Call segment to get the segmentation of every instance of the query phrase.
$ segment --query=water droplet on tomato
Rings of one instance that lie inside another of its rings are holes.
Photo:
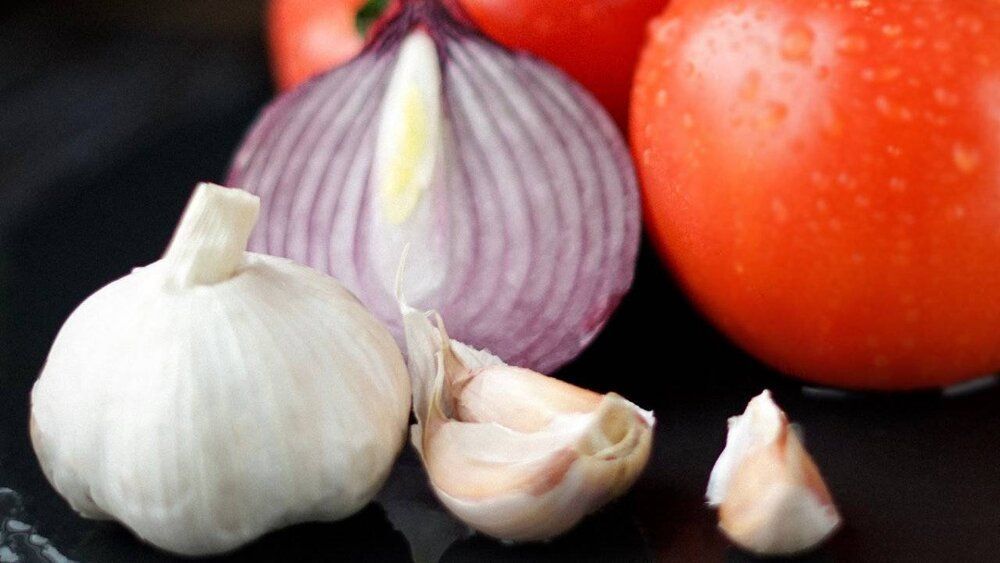
[[[884,36],[891,37],[897,37],[902,34],[903,29],[901,25],[895,24],[886,24],[882,26],[882,32]]]
[[[940,105],[946,107],[955,107],[960,103],[960,99],[959,95],[943,87],[934,88],[933,94],[934,100]]]
[[[927,122],[936,127],[944,127],[948,126],[950,122],[949,118],[944,115],[941,115],[929,110],[925,110],[923,113],[923,116]]]
[[[767,130],[778,126],[785,120],[788,114],[788,106],[783,103],[775,101],[768,101],[764,106],[763,110],[760,117],[760,125]]]
[[[913,117],[912,111],[906,106],[897,104],[884,95],[878,95],[875,100],[875,105],[879,113],[885,117],[890,119],[907,122],[912,121]]]
[[[689,129],[693,128],[694,122],[693,116],[689,113],[685,112],[682,116],[682,124],[684,128]]]
[[[789,212],[783,201],[779,198],[772,198],[771,207],[774,218],[779,223],[786,223],[789,217]]]
[[[784,31],[781,38],[780,53],[783,58],[790,61],[803,62],[808,62],[811,57],[811,53],[815,37],[813,30],[808,26],[800,22],[789,25]]]
[[[979,152],[974,148],[957,142],[953,147],[952,155],[954,164],[958,170],[964,174],[973,174],[979,167],[981,158]]]
[[[652,34],[656,42],[660,43],[664,43],[673,38],[679,28],[679,21],[676,19],[672,19],[658,18],[651,23]]]
[[[889,66],[879,69],[877,76],[877,79],[882,82],[887,82],[894,81],[902,75],[902,68],[895,66]]]
[[[829,188],[831,181],[827,175],[820,171],[817,170],[810,173],[810,180],[812,184],[818,188],[823,189]]]
[[[836,50],[840,53],[846,55],[860,55],[865,53],[868,49],[868,41],[863,35],[851,33],[843,36],[838,39],[836,43]]]
[[[838,137],[842,135],[844,130],[844,126],[843,121],[838,111],[831,104],[821,104],[819,112],[822,132],[831,137]]]
[[[760,90],[761,77],[759,72],[755,70],[752,70],[747,73],[742,82],[739,91],[739,96],[743,99],[749,101],[755,100]]]
[[[893,81],[902,76],[903,72],[901,68],[896,66],[888,66],[877,69],[869,67],[862,69],[861,74],[862,79],[868,82],[880,82],[884,83]]]
[[[840,172],[837,176],[836,180],[838,184],[849,190],[853,190],[857,188],[857,180],[847,172]]]
[[[664,88],[657,91],[655,99],[655,103],[657,107],[663,107],[666,105],[668,96],[667,92]]]
[[[964,15],[957,18],[956,22],[956,26],[972,35],[975,35],[981,32],[983,28],[983,21],[976,17],[968,15]]]

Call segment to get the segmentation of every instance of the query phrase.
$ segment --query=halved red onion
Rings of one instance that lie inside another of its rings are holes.
[[[409,0],[384,21],[359,57],[283,96],[263,111],[234,158],[228,182],[262,197],[261,217],[250,248],[295,259],[336,276],[399,336],[401,324],[394,296],[394,280],[404,246],[411,245],[403,285],[408,300],[420,308],[440,310],[456,339],[491,351],[510,363],[549,373],[575,357],[596,335],[631,284],[639,241],[640,215],[637,185],[628,151],[611,119],[591,96],[561,72],[527,54],[507,50],[481,35],[449,2]]]

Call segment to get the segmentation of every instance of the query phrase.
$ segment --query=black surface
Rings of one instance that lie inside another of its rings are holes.
[[[0,546],[15,547],[25,558],[58,552],[77,561],[166,561],[172,557],[142,544],[117,524],[86,521],[75,515],[42,477],[27,438],[28,393],[55,333],[72,308],[98,287],[159,256],[192,186],[199,180],[221,180],[230,154],[259,107],[272,95],[259,33],[259,7],[256,2],[226,1],[138,3],[111,11],[111,1],[44,5],[27,3],[4,20],[0,52],[0,520]],[[470,533],[448,516],[434,500],[409,447],[378,501],[345,522],[297,526],[271,535],[231,556],[227,560],[305,561],[368,560],[514,561],[518,560],[741,561],[749,558],[730,548],[715,528],[715,515],[702,505],[709,469],[723,445],[726,417],[740,412],[748,398],[767,386],[805,431],[808,446],[821,467],[845,519],[845,528],[809,561],[994,561],[1000,559],[1000,392],[997,387],[946,399],[935,393],[886,396],[816,397],[763,367],[727,343],[692,311],[648,249],[644,249],[634,290],[598,341],[560,377],[601,390],[613,389],[656,411],[658,422],[653,461],[631,494],[589,519],[570,534],[548,544],[512,548]]]

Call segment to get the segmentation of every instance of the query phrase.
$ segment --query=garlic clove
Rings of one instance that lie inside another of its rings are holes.
[[[588,514],[625,492],[635,481],[649,460],[654,416],[614,393],[601,395],[522,368],[508,366],[495,357],[449,339],[439,316],[436,328],[425,313],[409,307],[401,299],[417,421],[411,436],[428,472],[435,493],[454,515],[480,532],[508,541],[532,541],[548,539],[567,531]]]
[[[786,416],[774,402],[769,392],[765,391],[750,401],[744,414],[730,419],[726,446],[713,469],[706,496],[710,505],[719,507],[719,526],[728,538],[742,548],[760,555],[790,555],[806,551],[819,545],[839,527],[841,520],[828,489],[817,467],[790,426]]]
[[[743,415],[731,417],[728,421],[728,430],[726,446],[712,470],[706,496],[709,505],[715,507],[720,505],[729,486],[729,482],[737,467],[746,457],[750,451],[776,441],[783,427],[788,424],[785,414],[774,404],[769,391],[765,391],[749,402]]]

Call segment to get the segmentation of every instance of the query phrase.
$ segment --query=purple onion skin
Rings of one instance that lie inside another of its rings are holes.
[[[640,233],[640,205],[634,170],[625,144],[613,122],[591,95],[560,71],[526,53],[513,52],[484,37],[451,8],[438,2],[406,2],[380,25],[364,50],[355,59],[278,98],[261,113],[234,158],[227,182],[261,196],[261,218],[249,245],[254,251],[288,257],[334,275],[400,337],[402,325],[392,284],[403,246],[411,246],[403,290],[414,307],[439,310],[452,338],[491,351],[507,362],[549,374],[577,356],[599,332],[632,283]],[[423,29],[434,41],[442,74],[443,158],[427,193],[430,232],[416,240],[404,240],[380,219],[372,170],[381,106],[402,40],[415,28]],[[440,283],[412,295],[408,282],[439,279]]]

